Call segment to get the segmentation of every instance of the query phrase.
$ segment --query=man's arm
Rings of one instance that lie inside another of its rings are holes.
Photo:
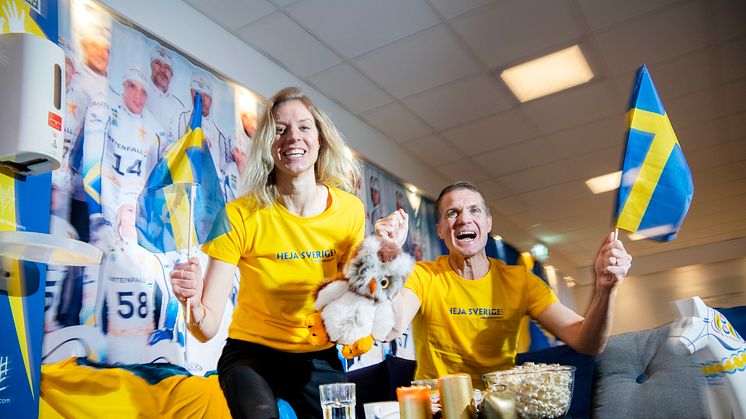
[[[559,302],[553,303],[536,318],[547,330],[579,352],[595,355],[601,353],[605,348],[612,325],[612,316],[618,287],[624,279],[631,265],[631,257],[626,251],[620,240],[613,240],[613,235],[609,234],[597,254],[594,270],[596,275],[596,285],[594,295],[584,318]]]
[[[385,341],[391,341],[402,335],[402,334],[412,322],[416,314],[419,310],[421,303],[416,294],[408,288],[404,288],[392,299],[392,303],[394,310],[394,314],[395,322],[392,330],[387,336]]]
[[[394,309],[395,323],[393,328],[384,341],[391,341],[402,335],[402,334],[411,323],[419,309],[421,304],[420,300],[414,292],[407,288],[403,288],[392,300],[392,304]],[[408,215],[402,208],[387,216],[379,219],[374,222],[375,235],[383,242],[393,242],[397,248],[401,249],[407,237],[408,231]]]

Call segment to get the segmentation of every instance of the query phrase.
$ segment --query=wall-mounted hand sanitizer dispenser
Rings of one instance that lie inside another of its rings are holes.
[[[54,43],[36,35],[25,33],[0,34],[0,173],[22,179],[29,175],[36,175],[51,171],[59,167],[62,159],[63,135],[63,123],[65,100],[64,73],[64,52]]]

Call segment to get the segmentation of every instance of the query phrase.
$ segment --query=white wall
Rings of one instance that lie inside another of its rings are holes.
[[[369,126],[355,116],[304,83],[277,64],[255,50],[183,2],[176,0],[99,0],[102,4],[193,58],[265,97],[270,97],[281,88],[292,85],[300,87],[309,94],[319,107],[328,113],[347,140],[350,147],[368,160],[421,189],[433,198],[449,181],[425,165],[417,156]]]
[[[622,283],[618,291],[616,306],[614,312],[614,321],[611,333],[616,334],[647,329],[675,320],[676,316],[671,302],[699,295],[709,307],[726,307],[746,305],[746,257],[707,263],[694,264],[664,271],[630,276]],[[573,290],[578,311],[583,313],[588,305],[593,294],[593,284],[577,285]]]

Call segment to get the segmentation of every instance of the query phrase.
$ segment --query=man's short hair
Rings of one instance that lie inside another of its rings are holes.
[[[156,46],[151,53],[150,61],[158,60],[167,65],[173,69],[173,65],[172,60],[169,53],[166,49],[161,46]]]
[[[436,221],[436,225],[440,220],[441,214],[441,210],[440,206],[443,198],[448,193],[458,190],[468,190],[476,193],[480,195],[484,204],[485,208],[486,214],[489,215],[489,208],[486,203],[484,196],[478,188],[472,183],[468,181],[459,181],[445,187],[440,193],[435,203]]]

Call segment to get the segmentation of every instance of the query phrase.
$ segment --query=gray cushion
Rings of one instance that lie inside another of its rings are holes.
[[[704,376],[692,356],[677,355],[671,349],[667,342],[670,324],[654,329],[624,334],[610,337],[608,344],[603,354],[597,357],[595,385],[593,400],[593,416],[599,418],[708,418],[708,408]]]

